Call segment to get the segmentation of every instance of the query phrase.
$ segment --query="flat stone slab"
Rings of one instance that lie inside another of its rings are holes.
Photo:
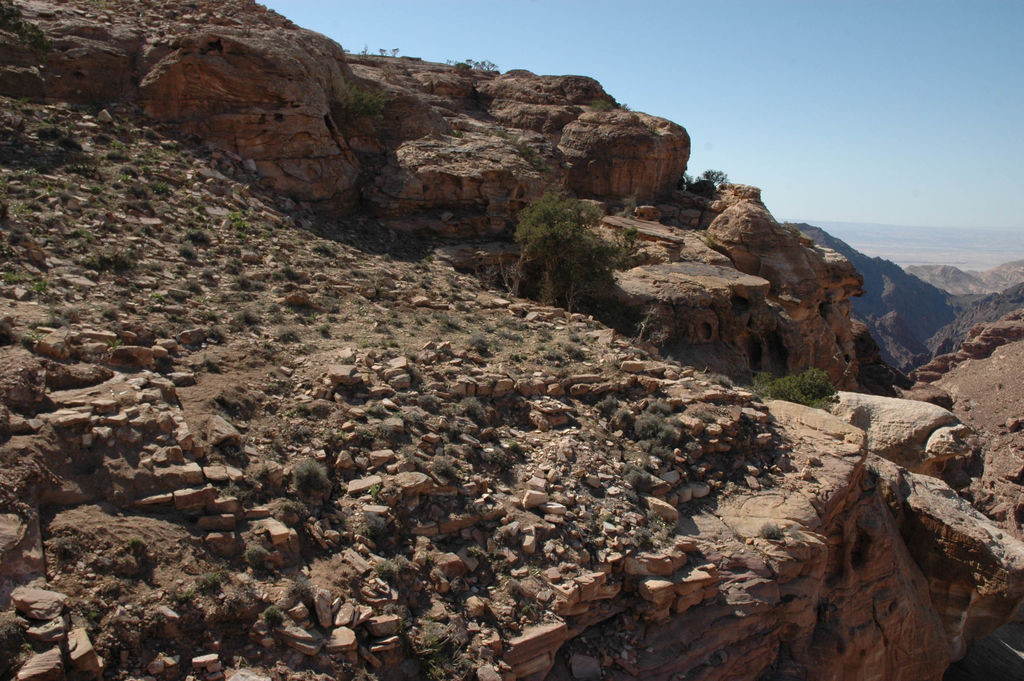
[[[29,619],[44,620],[50,620],[61,615],[65,607],[66,596],[58,592],[32,587],[21,586],[13,590],[11,594],[11,600],[17,610]]]
[[[347,488],[348,494],[355,496],[359,496],[369,491],[375,485],[379,485],[383,484],[383,480],[381,476],[377,475],[371,475],[369,476],[349,481]]]

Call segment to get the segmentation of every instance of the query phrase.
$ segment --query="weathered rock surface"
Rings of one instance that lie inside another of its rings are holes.
[[[640,200],[659,198],[671,192],[686,169],[690,151],[690,138],[682,127],[669,121],[640,113],[623,111],[587,112],[565,127],[558,145],[569,164],[568,187],[584,197],[617,198],[636,196]]]
[[[912,471],[934,475],[941,471],[944,464],[950,457],[968,455],[971,450],[966,441],[971,432],[952,412],[933,404],[919,401],[840,391],[838,402],[830,408],[834,414],[866,432],[868,448],[872,453],[895,462]]]
[[[761,202],[758,188],[729,184],[705,210],[714,217],[704,234],[637,220],[605,217],[604,226],[614,230],[635,229],[643,244],[663,244],[663,263],[643,265],[617,275],[622,301],[648,314],[647,333],[657,344],[682,359],[741,377],[743,369],[786,374],[812,367],[823,368],[840,387],[858,387],[859,360],[850,317],[850,297],[860,294],[861,278],[845,258],[779,226]]]

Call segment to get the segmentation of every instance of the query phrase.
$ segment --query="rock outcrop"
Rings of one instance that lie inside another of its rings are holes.
[[[850,388],[858,386],[859,363],[850,318],[850,296],[860,295],[861,278],[846,259],[832,250],[814,246],[810,241],[780,226],[762,204],[758,188],[729,184],[707,208],[712,220],[705,232],[687,232],[660,225],[643,228],[644,222],[605,218],[605,227],[622,230],[634,227],[643,243],[662,242],[667,262],[640,266],[617,276],[623,301],[648,313],[650,333],[669,352],[695,363],[703,363],[725,373],[764,371],[783,374],[814,367],[826,370],[837,385]]]
[[[973,433],[951,412],[939,406],[927,402],[840,391],[837,403],[830,408],[836,416],[863,430],[867,436],[867,447],[873,454],[892,461],[913,472],[938,476],[949,458],[971,454],[971,448],[967,441]]]

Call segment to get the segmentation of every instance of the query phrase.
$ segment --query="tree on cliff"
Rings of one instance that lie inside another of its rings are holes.
[[[515,236],[521,250],[520,265],[525,293],[532,295],[549,304],[560,305],[571,311],[581,305],[590,304],[614,286],[614,270],[621,264],[629,249],[627,244],[610,242],[600,237],[593,229],[599,222],[602,215],[593,205],[569,197],[559,192],[551,192],[526,207],[521,213]]]
[[[729,182],[727,174],[724,171],[709,169],[703,172],[700,177],[695,179],[685,172],[679,182],[679,188],[707,198],[711,198],[716,190]]]

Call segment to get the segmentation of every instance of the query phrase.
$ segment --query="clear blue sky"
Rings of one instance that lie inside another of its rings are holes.
[[[493,60],[502,71],[521,67],[540,74],[579,74],[596,77],[613,97],[635,109],[668,118],[686,127],[692,138],[691,172],[711,168],[725,170],[732,181],[760,186],[767,205],[778,218],[880,223],[902,225],[1020,228],[1024,237],[1024,1],[946,1],[718,0],[690,1],[528,0],[519,2],[416,0],[338,3],[308,0],[276,0],[264,3],[303,26],[328,35],[350,51],[399,48],[400,54],[435,61],[470,58]]]

